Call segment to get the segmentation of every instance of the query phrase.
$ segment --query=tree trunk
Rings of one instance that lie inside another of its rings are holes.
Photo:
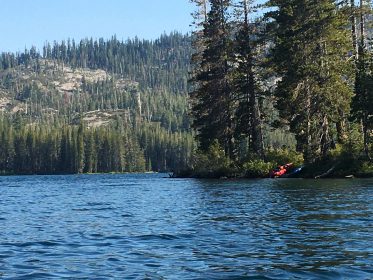
[[[365,49],[365,15],[363,10],[364,8],[364,1],[362,0],[360,0],[360,42],[358,50],[358,56],[364,55],[363,54],[363,53]]]
[[[311,121],[310,117],[311,107],[311,98],[310,89],[308,83],[308,81],[306,81],[306,129],[306,146],[304,150],[304,158],[306,163],[310,163],[313,161],[312,154],[312,145],[311,126]]]
[[[256,153],[260,158],[264,158],[264,145],[262,127],[261,113],[258,99],[256,94],[253,59],[251,50],[248,59],[248,66],[247,81],[248,95],[247,93],[250,114],[251,131],[250,135],[251,143],[251,147],[252,151]],[[247,35],[249,32],[249,9],[248,0],[243,0],[244,16],[244,26],[247,30]],[[247,47],[250,48],[250,46]]]
[[[355,58],[355,62],[358,58],[358,46],[357,42],[356,25],[356,20],[355,9],[355,5],[354,0],[350,0],[351,12],[351,29],[353,48],[353,54]]]
[[[360,0],[360,38],[359,55],[363,56],[365,51],[366,51],[365,40],[365,14],[363,8],[364,10],[364,1]],[[369,145],[368,124],[368,113],[366,110],[363,114],[362,119],[362,128],[364,147],[364,151],[366,156],[370,161],[372,160],[369,154]],[[366,89],[364,86],[363,92],[360,93],[363,95],[362,100],[366,101],[368,100],[367,95],[368,94]]]
[[[346,127],[346,119],[344,113],[341,109],[338,109],[338,113],[340,117],[336,124],[337,134],[337,140],[339,144],[344,144],[348,138]]]
[[[330,141],[329,128],[329,124],[327,116],[328,115],[324,115],[323,120],[322,128],[321,145],[321,150],[322,158],[324,158],[325,159],[329,150],[330,146]]]
[[[369,161],[372,161],[372,158],[370,157],[369,150],[369,140],[368,123],[368,114],[366,111],[363,116],[362,123],[363,136],[364,150],[366,156]]]
[[[253,126],[254,130],[253,137],[253,146],[257,154],[263,159],[264,157],[264,143],[262,127],[261,113],[259,104],[258,100],[255,100],[254,112],[253,121]]]

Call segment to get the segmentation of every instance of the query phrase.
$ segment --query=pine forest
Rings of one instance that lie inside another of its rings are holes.
[[[2,53],[0,60],[0,142],[0,171],[4,173],[33,174],[120,172],[166,171],[184,168],[188,165],[195,144],[189,128],[187,97],[189,60],[191,51],[189,35],[174,34],[164,35],[154,41],[149,41],[136,39],[123,42],[114,37],[107,41],[87,39],[77,43],[71,40],[46,44],[40,54],[35,48],[19,53]]]

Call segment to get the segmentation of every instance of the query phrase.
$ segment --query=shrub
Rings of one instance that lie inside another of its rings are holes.
[[[357,174],[358,176],[363,177],[373,177],[373,163],[369,162],[363,162],[359,171]]]
[[[266,156],[267,162],[271,162],[274,163],[274,166],[282,165],[290,162],[294,164],[294,166],[298,166],[302,165],[304,160],[302,154],[293,150],[285,149],[275,149],[267,151]]]
[[[266,162],[262,160],[258,159],[254,160],[251,160],[247,162],[244,163],[242,167],[244,172],[245,172],[245,177],[254,178],[261,178],[268,177],[270,170],[272,170],[274,166],[276,166],[277,165],[273,162]]]
[[[235,173],[235,169],[228,157],[225,154],[224,149],[220,145],[216,139],[209,148],[207,152],[203,153],[199,153],[195,155],[194,160],[194,165],[193,169],[194,177],[214,178],[225,177],[231,177]]]

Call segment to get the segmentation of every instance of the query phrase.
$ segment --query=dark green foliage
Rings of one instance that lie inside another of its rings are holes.
[[[262,109],[260,105],[261,101],[264,97],[263,90],[259,85],[258,79],[264,79],[259,73],[260,63],[260,56],[258,52],[259,42],[254,37],[258,38],[261,33],[255,30],[256,25],[249,23],[253,1],[245,0],[237,2],[236,13],[239,15],[236,23],[238,30],[235,35],[233,43],[233,62],[236,66],[232,72],[232,81],[234,97],[236,101],[235,120],[235,138],[238,144],[247,139],[250,153],[255,153],[260,158],[264,158],[263,126]]]
[[[242,165],[242,171],[243,177],[248,178],[264,178],[268,177],[270,172],[270,171],[277,165],[272,162],[267,162],[263,160],[259,159],[253,159],[246,162]]]
[[[150,124],[137,128],[126,127],[118,130],[111,127],[93,128],[84,128],[83,125],[75,126],[50,127],[43,125],[22,126],[19,130],[14,128],[7,119],[0,119],[1,150],[0,172],[29,174],[74,173],[121,172],[166,171],[183,169],[189,164],[194,146],[193,136],[188,133],[172,133],[162,128],[158,125],[154,126]]]
[[[302,165],[304,161],[303,156],[302,154],[293,150],[285,149],[271,149],[266,152],[266,160],[275,164],[272,166],[276,166],[283,165],[289,163],[293,163],[294,166],[300,166]]]
[[[193,177],[210,178],[235,177],[234,169],[230,160],[226,155],[224,150],[219,143],[218,140],[214,140],[206,152],[196,154],[193,161],[193,168],[191,172]]]
[[[366,158],[372,161],[371,148],[370,149],[371,139],[371,132],[373,129],[373,52],[368,49],[364,42],[364,38],[362,38],[359,44],[359,49],[358,58],[356,62],[355,95],[352,101],[352,110],[351,119],[361,123],[362,136],[363,140],[363,148]]]
[[[352,45],[348,29],[349,19],[338,9],[333,1],[325,0],[314,1],[306,0],[299,1],[279,0],[268,1],[270,6],[277,9],[267,15],[273,19],[274,47],[271,54],[272,64],[281,80],[277,85],[275,92],[280,118],[287,121],[290,126],[290,131],[296,134],[298,150],[303,152],[306,162],[311,162],[320,157],[325,158],[332,147],[336,134],[333,130],[333,126],[349,113],[349,106],[352,94],[352,60],[347,59],[347,55]]]
[[[215,139],[222,145],[229,156],[233,156],[233,111],[231,90],[231,86],[228,77],[231,67],[229,64],[229,52],[231,45],[230,32],[231,32],[228,20],[228,8],[231,3],[226,0],[215,0],[210,2],[211,7],[204,25],[203,34],[203,50],[199,57],[198,69],[195,69],[193,78],[194,84],[194,89],[191,93],[193,121],[193,126],[197,133],[197,138],[203,151],[206,151]]]
[[[263,74],[263,64],[264,56],[261,51],[265,44],[259,38],[263,29],[259,23],[250,23],[250,18],[253,14],[254,1],[220,1],[194,1],[199,9],[194,16],[195,20],[194,24],[196,28],[193,38],[194,53],[192,59],[191,99],[193,123],[200,149],[202,153],[206,151],[214,140],[218,141],[232,161],[245,159],[247,153],[255,153],[259,158],[264,158],[265,143],[270,147],[279,142],[283,145],[292,145],[283,141],[264,124],[264,118],[270,118],[275,110],[264,112],[265,104],[271,103],[265,94],[267,81]],[[274,108],[271,104],[266,108]],[[205,7],[209,7],[207,13]]]
[[[366,13],[372,9],[362,0],[360,7],[360,34],[356,30],[356,15],[353,1],[307,0],[269,0],[264,6],[270,10],[262,20],[248,22],[253,13],[254,1],[247,0],[215,1],[195,1],[198,10],[194,16],[196,28],[193,39],[194,46],[191,99],[193,123],[200,146],[200,151],[197,158],[207,158],[199,162],[208,162],[209,154],[214,141],[218,141],[231,161],[248,172],[245,176],[265,176],[269,166],[292,162],[296,165],[302,164],[304,160],[308,164],[324,162],[333,163],[331,156],[336,149],[337,143],[343,145],[345,151],[357,149],[357,142],[352,145],[352,136],[348,130],[354,125],[347,121],[350,112],[355,83],[355,94],[351,115],[361,122],[363,143],[366,156],[370,159],[370,154],[372,123],[372,97],[371,66],[372,54],[364,42]],[[204,171],[207,165],[198,165],[204,173],[213,175],[214,171]],[[357,34],[361,38],[359,48],[356,52]],[[357,69],[357,74],[354,73],[354,65]]]
[[[303,158],[302,154],[289,150],[272,150],[266,151],[266,160],[260,159],[258,158],[256,153],[249,154],[247,158],[241,162],[234,162],[227,157],[224,150],[220,145],[216,139],[206,152],[197,152],[193,159],[193,165],[190,169],[181,171],[176,173],[176,176],[185,177],[210,178],[221,178],[225,177],[230,178],[234,177],[247,178],[264,178],[268,177],[271,170],[280,165],[283,165],[287,163],[293,163],[294,166],[298,167],[303,164]]]
[[[194,144],[192,135],[180,133],[173,134],[161,128],[148,125],[136,130],[130,127],[120,130],[115,130],[109,127],[95,128],[85,128],[82,124],[77,126],[64,125],[60,127],[56,126],[51,128],[44,125],[27,125],[16,129],[10,124],[9,119],[2,117],[0,121],[1,144],[0,149],[0,173],[33,174],[73,173],[128,172],[142,172],[147,171],[146,162],[150,162],[149,170],[160,171],[175,170],[186,167],[189,163]]]
[[[0,58],[0,102],[6,100],[0,126],[0,173],[73,173],[163,171],[177,170],[185,167],[189,164],[194,145],[193,137],[189,129],[189,119],[187,113],[187,80],[191,50],[189,36],[173,33],[152,41],[134,39],[123,42],[119,41],[114,37],[108,41],[87,39],[77,43],[70,41],[45,45],[42,56],[33,48],[17,54],[3,53]]]

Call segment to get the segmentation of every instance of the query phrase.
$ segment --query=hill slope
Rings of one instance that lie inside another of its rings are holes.
[[[175,33],[168,35],[162,35],[158,40],[152,41],[129,40],[121,43],[114,37],[108,41],[87,39],[77,44],[73,41],[50,44],[46,44],[41,55],[33,48],[22,53],[2,53],[0,59],[0,109],[3,113],[0,126],[1,138],[3,144],[0,171],[8,173],[58,173],[127,171],[168,170],[184,167],[187,163],[194,145],[191,134],[188,130],[189,124],[187,112],[187,76],[191,51],[189,37]],[[48,160],[43,157],[44,153],[35,151],[41,147],[50,151]],[[31,166],[20,162],[40,162]]]

